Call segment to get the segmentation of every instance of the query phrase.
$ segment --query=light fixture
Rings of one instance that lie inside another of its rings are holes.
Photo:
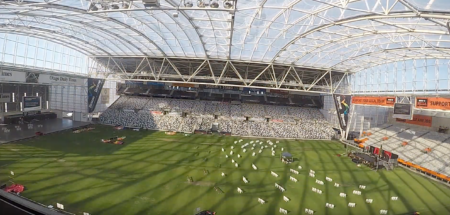
[[[213,1],[210,0],[210,7],[213,8],[218,8],[219,7],[219,3],[216,1],[215,0]]]
[[[73,113],[71,112],[67,113],[66,114],[67,117],[72,117]]]
[[[184,6],[186,7],[190,7],[188,8],[193,7],[193,4],[191,0],[185,0],[184,2]]]
[[[204,8],[208,5],[202,0],[198,0],[197,3],[197,7],[202,8]]]
[[[98,11],[98,8],[95,4],[91,3],[90,2],[89,11]]]
[[[109,8],[110,7],[106,4],[102,4],[102,10],[108,10]]]
[[[234,5],[233,6],[233,2],[229,0],[225,0],[223,3],[223,7],[227,9],[232,9]]]

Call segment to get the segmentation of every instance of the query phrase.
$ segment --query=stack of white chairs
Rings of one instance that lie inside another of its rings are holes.
[[[340,193],[340,197],[346,197],[346,194],[344,193]]]
[[[252,164],[253,169],[256,170],[257,170],[257,169],[256,165]]]
[[[275,187],[279,189],[283,192],[286,190],[281,186],[276,183],[275,182]]]
[[[339,187],[340,185],[337,183],[334,184],[335,187]]]
[[[222,174],[223,178],[225,175],[226,174],[222,172],[221,176]]]
[[[262,204],[265,204],[265,201],[263,199],[259,198],[258,197],[258,202]]]
[[[316,183],[320,185],[324,185],[324,182],[320,180],[317,180],[316,178]]]
[[[326,203],[326,207],[333,209],[334,208],[334,204]]]
[[[398,197],[391,197],[391,200],[395,200],[394,201],[398,200]]]
[[[248,183],[248,181],[244,176],[243,179],[244,183]]]
[[[353,193],[353,194],[357,195],[361,195],[361,191],[354,190]]]
[[[254,152],[253,151],[252,156],[255,156],[257,154]]]
[[[366,199],[366,203],[367,203],[371,204],[373,201],[373,199]]]
[[[239,166],[238,163],[235,163],[235,167],[237,168]]]
[[[317,194],[322,194],[322,190],[318,189],[313,187],[312,190],[314,192],[319,193]]]
[[[298,174],[300,173],[296,170],[292,169],[290,169],[290,172],[297,174]]]
[[[283,195],[283,200],[286,202],[290,201],[290,199],[288,197],[284,196]]]
[[[276,172],[271,171],[271,175],[276,176],[274,177],[278,177],[278,174],[274,173]]]
[[[357,205],[355,203],[351,203],[351,202],[347,205],[350,207],[355,207]]]
[[[311,177],[315,177],[315,174],[310,172],[309,175]]]
[[[297,179],[291,176],[290,175],[290,180],[295,182],[299,181]]]
[[[365,189],[367,187],[364,185],[359,185],[360,190],[361,189]]]
[[[326,177],[326,180],[330,182],[332,182],[332,179],[328,177]]]
[[[388,212],[388,210],[380,210],[380,214],[387,214]]]
[[[238,187],[237,189],[238,193],[243,193],[243,190],[242,189]]]
[[[287,210],[286,210],[282,208],[280,208],[279,211],[280,213],[287,214]]]
[[[305,211],[305,213],[310,214],[314,214],[314,211],[310,209],[306,208]]]
[[[298,169],[302,169],[302,166],[298,166]]]

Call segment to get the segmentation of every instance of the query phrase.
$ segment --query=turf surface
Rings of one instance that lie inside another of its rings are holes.
[[[379,209],[387,209],[390,214],[407,214],[413,211],[419,211],[423,214],[450,215],[450,188],[401,168],[391,171],[373,171],[365,167],[357,167],[349,158],[335,156],[345,152],[344,146],[332,141],[294,141],[280,140],[277,150],[278,156],[282,147],[296,158],[295,163],[288,165],[282,164],[277,157],[271,157],[270,147],[253,157],[250,150],[243,154],[239,145],[232,144],[238,137],[195,135],[187,137],[181,134],[170,136],[163,132],[141,131],[116,131],[107,126],[98,126],[95,130],[78,134],[66,132],[45,136],[12,144],[0,145],[0,182],[8,182],[10,170],[15,172],[14,181],[25,185],[28,189],[21,195],[47,205],[59,203],[64,204],[67,211],[79,214],[86,212],[97,215],[102,214],[153,214],[194,214],[197,208],[215,210],[219,215],[258,214],[279,214],[279,207],[287,209],[290,214],[304,214],[304,208],[314,209],[315,214],[363,214],[372,215],[379,214]],[[99,139],[126,135],[125,145],[115,145],[102,143]],[[235,146],[233,158],[239,163],[239,168],[235,167],[230,158],[225,158],[225,154],[229,154],[231,145]],[[367,186],[360,197],[351,193],[361,184]],[[289,172],[290,167],[296,169],[300,164],[303,168],[298,176]],[[275,188],[275,182],[286,188],[284,193]],[[308,177],[309,169],[315,170],[316,178]],[[312,186],[322,190],[322,195],[312,192]],[[335,209],[325,209],[325,203],[335,204]],[[257,202],[258,197],[267,201],[263,206]],[[349,201],[357,204],[355,208],[346,207]],[[187,176],[192,177],[196,183],[187,183]],[[288,176],[293,176],[298,179],[297,183],[290,181]],[[340,192],[347,193],[347,198],[338,197]],[[334,182],[325,182],[325,176],[331,177]],[[218,186],[224,193],[215,192],[214,186]],[[316,179],[324,181],[324,185],[315,184]],[[372,204],[365,203],[366,198],[374,199]],[[246,177],[251,183],[244,184],[242,176]],[[283,202],[283,196],[290,197],[290,202]],[[258,167],[258,171],[251,169],[252,162]],[[237,192],[237,186],[244,190],[243,195]],[[399,196],[397,201],[390,201],[391,196]],[[279,177],[271,176],[270,171],[278,173]],[[340,183],[341,187],[334,187],[335,182]],[[222,172],[227,173],[226,177],[221,176]],[[243,156],[237,159],[237,153]],[[204,174],[205,168],[210,174]],[[221,152],[224,147],[227,153]]]

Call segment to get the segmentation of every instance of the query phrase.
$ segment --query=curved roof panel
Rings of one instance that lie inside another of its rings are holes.
[[[386,61],[420,58],[450,58],[450,40],[448,23],[450,19],[450,1],[446,0],[246,0],[237,1],[236,6],[228,9],[222,6],[223,0],[212,0],[220,2],[219,8],[199,7],[194,0],[160,0],[160,6],[147,8],[139,1],[134,1],[129,8],[122,7],[122,2],[129,0],[96,0],[99,10],[90,11],[91,1],[59,0],[33,0],[21,3],[0,2],[0,31],[34,35],[65,43],[91,56],[140,56],[232,60],[282,64],[345,71],[358,71]],[[100,8],[112,4],[121,5],[118,9]],[[193,7],[185,7],[186,2],[193,2]]]

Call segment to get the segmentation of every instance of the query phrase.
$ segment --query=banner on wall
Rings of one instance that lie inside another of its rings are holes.
[[[70,77],[55,75],[44,74],[40,74],[38,78],[38,83],[43,84],[62,85],[82,86],[85,86],[85,78],[78,78]]]
[[[41,109],[41,97],[31,96],[27,97],[23,97],[23,112],[32,111],[42,110]]]
[[[350,108],[350,103],[352,100],[351,96],[338,94],[333,94],[335,105],[337,112],[337,114],[339,121],[341,129],[345,131],[347,127]]]
[[[3,70],[4,71],[0,71],[0,81],[11,82],[26,82],[26,73],[24,72],[11,71]]]
[[[5,102],[5,103],[13,101],[11,99],[11,94],[9,93],[0,93],[0,102]]]
[[[99,97],[103,87],[104,83],[104,79],[102,79],[88,78],[88,113],[92,113],[93,112],[95,108]]]
[[[413,105],[411,104],[396,103],[394,106],[393,116],[391,117],[395,118],[406,119],[411,120],[413,116]]]
[[[450,110],[450,98],[436,98],[430,97],[428,98],[416,98],[416,108],[423,109],[427,109],[446,110]]]
[[[352,98],[352,104],[372,105],[383,106],[394,106],[396,99],[395,97],[375,97],[359,96],[355,96],[353,97]]]
[[[396,119],[397,122],[399,122],[416,125],[430,127],[432,126],[432,118],[431,116],[417,115],[413,115],[413,116],[412,120],[404,119]]]
[[[108,104],[109,102],[110,93],[110,89],[106,88],[103,88],[101,92],[101,104]]]

